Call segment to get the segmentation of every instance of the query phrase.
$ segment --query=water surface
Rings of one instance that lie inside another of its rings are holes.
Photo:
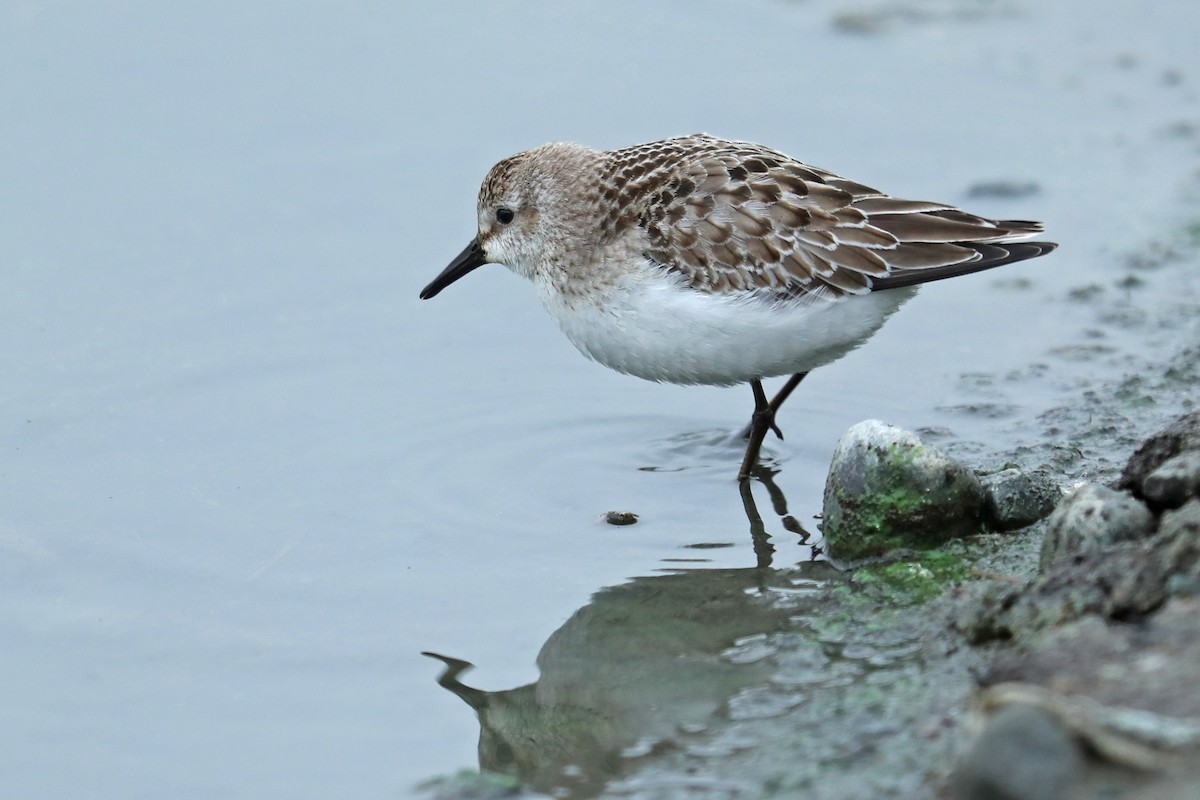
[[[476,765],[479,726],[462,700],[434,684],[441,667],[421,650],[472,661],[471,685],[498,692],[535,683],[542,645],[599,591],[685,567],[738,575],[764,562],[734,480],[740,447],[729,438],[750,412],[750,391],[657,386],[614,374],[581,359],[542,312],[529,286],[500,267],[483,268],[429,303],[416,293],[471,238],[477,182],[496,159],[552,139],[609,147],[700,130],[763,142],[892,192],[963,203],[984,214],[1044,219],[1063,249],[1049,258],[926,288],[864,349],[810,376],[779,418],[788,441],[769,443],[780,494],[754,488],[775,565],[809,560],[815,521],[828,455],[847,426],[873,416],[915,429],[988,462],[1060,435],[1038,416],[1196,341],[1195,322],[1170,312],[1196,302],[1195,266],[1140,270],[1140,289],[1118,289],[1135,256],[1195,218],[1196,12],[1179,5],[1093,4],[1082,18],[1066,5],[933,3],[871,35],[833,24],[849,3],[765,1],[730,5],[707,2],[316,7],[279,3],[56,8],[19,2],[0,12],[0,343],[0,553],[0,681],[10,688],[0,732],[0,793],[13,797],[255,797],[399,796],[428,776]],[[972,184],[997,180],[1037,184],[1032,195],[967,197]],[[1103,299],[1126,291],[1128,313],[1103,318],[1077,289],[1095,286]],[[607,510],[636,511],[641,522],[618,529],[601,521]]]

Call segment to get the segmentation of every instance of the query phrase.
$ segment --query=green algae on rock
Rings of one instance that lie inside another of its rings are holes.
[[[825,486],[823,534],[832,556],[845,559],[856,559],[882,555],[894,549],[908,547],[927,548],[979,531],[983,494],[979,479],[968,469],[931,446],[923,444],[915,434],[873,419],[854,425],[838,442]]]

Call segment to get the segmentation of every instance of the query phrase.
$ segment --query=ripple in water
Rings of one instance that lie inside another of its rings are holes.
[[[637,456],[642,472],[679,472],[693,470],[719,470],[722,474],[738,468],[745,453],[746,445],[740,430],[716,429],[708,429],[681,433],[667,438],[647,441],[647,449]],[[763,464],[770,464],[773,460],[769,443],[763,445],[762,458]]]

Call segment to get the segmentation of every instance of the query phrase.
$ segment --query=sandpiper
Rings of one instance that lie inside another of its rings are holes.
[[[783,437],[774,420],[779,408],[810,370],[833,361],[867,341],[921,284],[1045,255],[1055,249],[1056,243],[1026,240],[1044,230],[1040,222],[986,219],[946,204],[897,198],[757,144],[697,134],[604,151],[570,143],[552,143],[509,157],[492,167],[477,197],[478,236],[419,295],[426,300],[482,264],[499,263],[532,280],[547,311],[582,354],[617,371],[653,381],[711,385],[751,384],[755,402],[738,480],[749,478],[768,429]],[[773,399],[767,400],[762,379],[790,375]]]

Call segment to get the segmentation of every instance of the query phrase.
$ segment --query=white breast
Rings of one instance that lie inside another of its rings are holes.
[[[780,302],[767,293],[749,292],[714,294],[696,291],[684,285],[680,278],[647,262],[646,268],[627,273],[613,286],[568,298],[547,283],[537,282],[543,304],[569,339],[587,356],[615,370],[649,380],[685,384],[731,385],[767,377],[804,372],[834,361],[869,339],[904,302],[915,294],[915,286],[835,299],[813,298]]]

